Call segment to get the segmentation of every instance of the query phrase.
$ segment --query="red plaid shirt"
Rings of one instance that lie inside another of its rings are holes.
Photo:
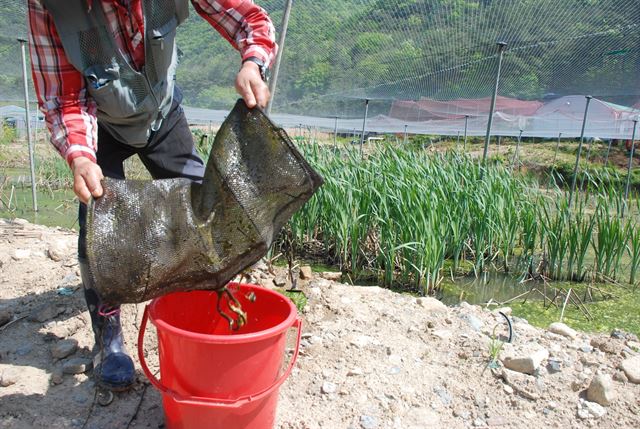
[[[71,65],[66,56],[52,18],[42,5],[41,0],[28,0],[29,39],[33,78],[40,106],[51,134],[51,142],[69,164],[74,158],[83,156],[96,161],[97,137],[96,105],[86,90],[83,75]],[[259,57],[268,67],[276,52],[275,31],[271,21],[265,11],[250,0],[190,0],[197,12],[240,52],[243,60],[249,57]],[[87,7],[102,7],[117,44],[131,64],[140,69],[144,62],[144,32],[141,0],[131,0],[128,7],[126,1],[108,0],[87,0]]]

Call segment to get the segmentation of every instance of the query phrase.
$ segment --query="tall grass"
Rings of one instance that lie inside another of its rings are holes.
[[[338,153],[315,145],[305,145],[303,149],[306,156],[325,178],[325,186],[291,219],[291,230],[299,243],[314,241],[321,246],[326,259],[354,278],[373,278],[388,286],[398,283],[411,286],[426,294],[437,288],[444,275],[445,260],[452,274],[472,272],[478,275],[492,268],[534,275],[541,274],[553,279],[581,281],[589,278],[588,254],[591,249],[595,255],[593,272],[609,278],[619,278],[622,257],[627,248],[636,271],[640,262],[640,240],[637,223],[615,217],[622,201],[609,180],[586,178],[584,192],[577,197],[575,205],[570,208],[562,189],[542,191],[533,179],[513,174],[509,168],[497,163],[481,166],[470,157],[456,152],[429,154],[418,148],[387,146],[379,147],[363,159],[357,149],[344,147]],[[535,274],[537,265],[545,269]]]

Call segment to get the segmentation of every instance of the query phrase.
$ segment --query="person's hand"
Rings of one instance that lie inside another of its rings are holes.
[[[74,178],[74,192],[80,201],[87,204],[91,196],[95,198],[102,196],[103,192],[101,181],[104,177],[101,168],[89,158],[83,157],[77,157],[72,160],[71,167]]]
[[[270,93],[267,84],[262,80],[258,65],[251,61],[246,61],[242,66],[236,78],[235,85],[236,90],[241,97],[242,97],[249,108],[253,108],[257,105],[262,108],[265,108],[270,97]]]

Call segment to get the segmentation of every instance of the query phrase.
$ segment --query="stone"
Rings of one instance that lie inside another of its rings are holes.
[[[547,362],[547,370],[550,374],[554,374],[562,371],[562,360],[555,358],[549,358]]]
[[[13,371],[5,370],[0,375],[0,387],[7,387],[12,385],[16,383],[18,380],[17,374]]]
[[[0,326],[2,326],[12,320],[13,316],[13,314],[11,310],[7,307],[2,306],[4,307],[0,307]]]
[[[492,427],[503,426],[508,426],[509,424],[509,420],[502,416],[494,416],[489,418],[488,418],[486,422],[488,426]]]
[[[318,300],[321,299],[322,295],[322,290],[318,287],[313,287],[309,289],[309,292],[308,297],[314,299]]]
[[[81,374],[85,372],[90,369],[92,364],[91,360],[83,358],[71,358],[63,363],[62,372],[65,374]]]
[[[502,379],[508,384],[519,394],[524,397],[529,399],[536,400],[540,398],[542,393],[540,387],[536,381],[535,377],[504,368],[502,370]]]
[[[507,316],[510,316],[512,313],[512,308],[510,307],[502,307],[494,310],[495,313],[502,313]]]
[[[627,377],[623,371],[619,370],[614,373],[613,379],[622,383],[626,383],[629,381]]]
[[[362,368],[356,367],[354,368],[353,368],[347,372],[347,376],[359,376],[364,374],[364,370],[363,372]]]
[[[565,324],[560,322],[556,322],[551,324],[548,329],[550,332],[567,337],[573,339],[576,337],[577,333],[576,331]]]
[[[55,368],[52,373],[50,380],[52,385],[57,385],[62,383],[64,379],[63,376],[63,372],[61,368]]]
[[[610,375],[604,374],[598,374],[592,379],[587,391],[586,398],[587,396],[588,401],[595,402],[603,406],[610,406],[615,396],[613,382]]]
[[[54,318],[66,310],[63,307],[47,303],[48,304],[44,304],[33,311],[28,318],[29,321],[42,323],[50,319]]]
[[[433,389],[434,393],[438,396],[443,405],[448,406],[451,404],[453,399],[450,393],[445,387],[441,386],[435,386]]]
[[[378,427],[378,422],[376,418],[372,416],[366,415],[361,415],[360,418],[360,426],[364,429],[374,429]]]
[[[286,275],[279,275],[274,278],[273,282],[276,286],[281,287],[285,286],[287,283],[287,279],[288,279]]]
[[[430,313],[439,313],[448,311],[448,307],[440,301],[434,298],[428,297],[422,297],[420,298],[416,298],[416,304],[423,308]]]
[[[607,353],[616,355],[620,353],[624,347],[624,344],[619,340],[609,337],[603,336],[599,336],[591,339],[590,345],[595,348]]]
[[[483,420],[479,418],[476,418],[473,422],[473,426],[476,427],[483,427],[487,425],[487,423]]]
[[[54,359],[62,359],[67,357],[75,353],[78,347],[78,340],[71,338],[59,341],[51,347],[51,353]]]
[[[547,349],[543,348],[540,348],[536,350],[522,350],[514,356],[509,354],[501,355],[500,358],[504,366],[508,369],[526,374],[534,374],[542,362],[549,357],[549,353]]]
[[[32,351],[33,349],[33,345],[31,344],[26,344],[19,347],[15,350],[15,354],[19,356],[25,356],[29,355]]]
[[[13,254],[12,257],[14,260],[18,261],[27,259],[31,257],[31,250],[29,249],[16,249]]]
[[[47,249],[47,256],[52,260],[55,262],[60,262],[63,258],[63,253],[60,249],[55,246],[51,246],[51,247]]]
[[[607,410],[599,404],[581,399],[580,398],[578,406],[578,417],[583,419],[587,419],[593,417],[597,419],[605,415]]]
[[[640,356],[636,356],[625,359],[621,362],[620,367],[624,372],[629,381],[636,384],[640,384]]]
[[[337,386],[336,384],[331,382],[325,381],[322,386],[321,388],[321,392],[325,394],[331,394],[336,392],[337,390]]]
[[[510,385],[506,384],[504,385],[503,386],[503,390],[508,394],[513,394],[514,392],[514,390]]]
[[[340,281],[342,277],[342,273],[340,272],[336,272],[329,271],[320,273],[321,277],[327,280],[334,281]]]
[[[475,316],[471,314],[467,314],[460,317],[474,330],[480,332],[482,329],[484,325],[482,321],[478,318]]]
[[[311,267],[307,265],[300,267],[300,271],[299,275],[301,279],[307,280],[312,278],[313,277],[313,273]]]

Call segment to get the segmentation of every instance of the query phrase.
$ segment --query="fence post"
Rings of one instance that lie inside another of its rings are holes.
[[[633,119],[634,124],[631,143],[631,149],[629,159],[628,167],[626,184],[625,189],[624,203],[621,209],[621,217],[624,217],[625,206],[626,207],[628,203],[628,197],[630,184],[631,172],[633,160],[635,149],[635,138],[638,121],[638,119]]]
[[[20,43],[21,49],[22,68],[23,76],[23,83],[25,107],[27,134],[29,152],[30,170],[31,177],[32,199],[34,213],[38,211],[36,189],[35,165],[34,156],[34,144],[31,131],[31,119],[29,103],[27,69],[26,62],[25,45],[27,40],[20,38],[16,40]]]
[[[572,184],[568,202],[568,207],[570,208],[575,190],[580,157],[584,140],[584,136],[586,125],[589,107],[592,97],[593,96],[586,96],[586,103],[583,121],[580,140],[576,157],[576,162],[574,167]]]
[[[267,116],[271,114],[271,110],[276,91],[276,87],[278,78],[279,70],[283,53],[289,18],[292,5],[292,0],[287,0],[281,27],[282,27],[278,43],[278,50],[274,66],[273,75],[269,84],[269,89],[271,95],[267,105],[266,112]]]
[[[368,113],[369,99],[365,99],[365,108],[363,122],[360,151],[361,159],[363,155],[363,148],[365,139],[365,135],[366,125]]]
[[[489,142],[491,135],[491,130],[496,103],[496,99],[497,97],[502,64],[504,51],[507,45],[505,42],[498,42],[497,45],[499,50],[498,65],[496,75],[495,85],[494,90],[492,96],[486,134],[485,141],[483,156],[483,163],[486,162],[488,152]]]
[[[465,115],[464,137],[463,150],[464,153],[466,153],[467,138],[468,122],[469,115]]]

